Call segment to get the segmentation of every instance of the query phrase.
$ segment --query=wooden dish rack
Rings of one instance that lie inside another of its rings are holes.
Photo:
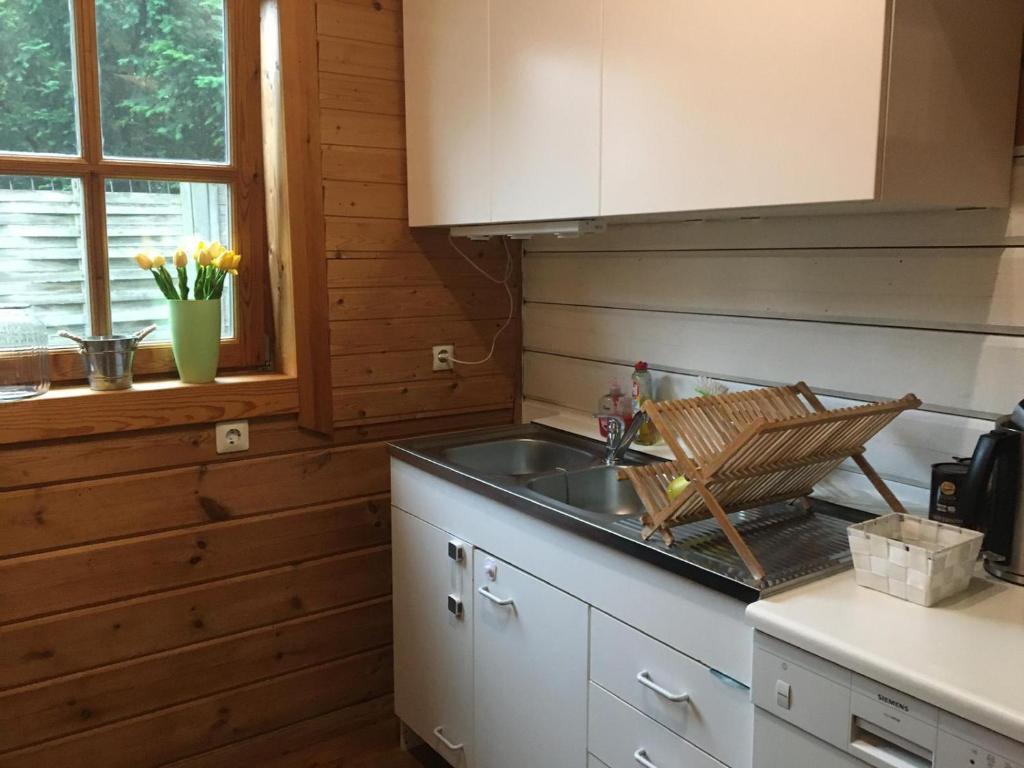
[[[765,578],[764,568],[729,519],[727,513],[809,495],[816,484],[851,457],[892,509],[903,514],[905,509],[863,455],[865,443],[905,410],[917,408],[922,402],[912,393],[894,401],[828,411],[802,381],[794,385],[662,402],[646,401],[643,409],[676,457],[674,461],[622,469],[622,473],[631,480],[645,507],[643,538],[659,533],[667,546],[673,542],[671,526],[713,516],[755,579]],[[691,483],[672,501],[665,492],[669,483],[682,474]]]

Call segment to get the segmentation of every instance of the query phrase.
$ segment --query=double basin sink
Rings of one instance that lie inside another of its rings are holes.
[[[658,537],[643,539],[641,518],[645,510],[630,481],[620,477],[621,466],[653,463],[659,458],[628,450],[616,466],[605,465],[605,447],[596,441],[538,425],[521,425],[410,439],[390,446],[393,457],[519,510],[605,544],[748,602],[761,595],[850,567],[846,527],[871,515],[812,498],[808,504],[776,503],[730,514],[732,522],[767,570],[767,579],[754,579],[714,519],[700,519],[673,527],[675,541],[668,545]]]
[[[619,466],[634,465],[644,460],[633,454],[614,465],[605,465],[601,451],[567,444],[550,438],[529,436],[500,439],[442,449],[441,454],[446,461],[484,475],[505,477],[546,498],[592,514],[616,517],[639,517],[645,510],[629,479],[620,478]]]

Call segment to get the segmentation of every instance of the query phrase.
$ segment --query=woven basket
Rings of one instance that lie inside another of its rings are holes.
[[[970,582],[982,543],[982,533],[909,515],[894,513],[848,527],[848,534],[858,584],[924,606],[930,606],[967,588]]]

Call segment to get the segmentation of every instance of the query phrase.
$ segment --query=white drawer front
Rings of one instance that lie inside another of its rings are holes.
[[[591,761],[591,765],[605,765],[609,768],[707,768],[723,768],[722,764],[595,684],[591,682],[589,698],[589,752],[601,762]]]
[[[652,718],[733,768],[749,768],[752,761],[753,708],[748,690],[731,680],[724,679],[702,664],[596,610],[591,611],[591,679]],[[672,701],[668,694],[689,696],[685,701]],[[643,674],[647,685],[637,679]]]

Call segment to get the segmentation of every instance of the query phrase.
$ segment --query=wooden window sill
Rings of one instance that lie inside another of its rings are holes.
[[[175,380],[136,382],[132,389],[112,392],[95,392],[84,386],[56,388],[36,398],[0,404],[0,445],[122,432],[293,413],[298,410],[298,387],[296,378],[281,373],[226,375],[209,384],[191,385]]]

